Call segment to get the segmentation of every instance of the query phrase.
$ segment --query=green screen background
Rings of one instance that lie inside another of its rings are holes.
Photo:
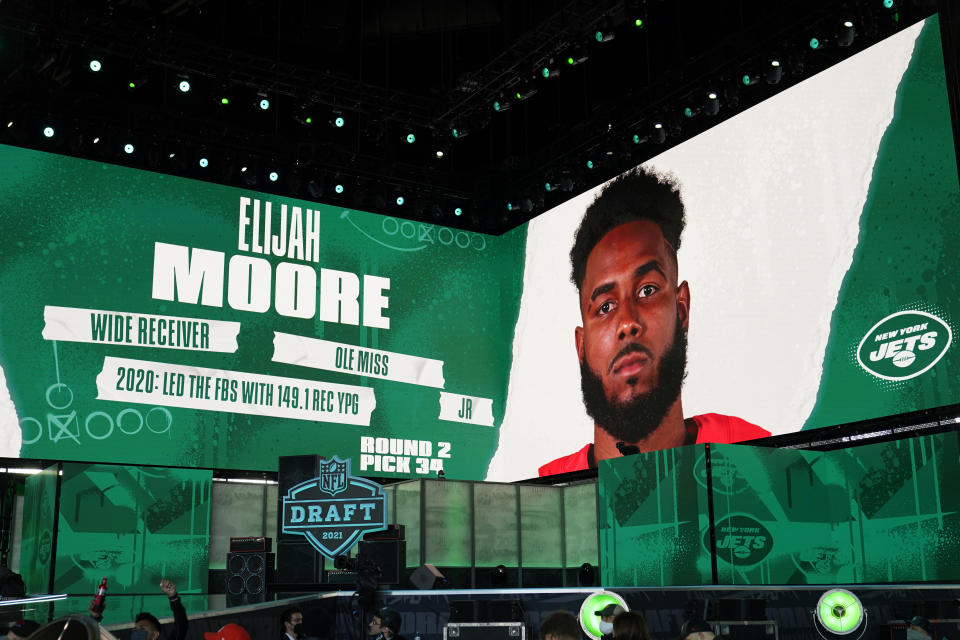
[[[731,445],[711,445],[714,517],[710,523],[702,445],[605,461],[600,464],[599,486],[602,574],[605,586],[662,586],[712,583],[710,525],[715,532],[718,584],[810,584],[943,581],[960,580],[960,495],[950,489],[960,482],[960,435],[947,433],[826,452],[780,450]]]
[[[108,599],[112,619],[126,619],[126,608],[142,607],[158,595],[165,602],[158,586],[162,577],[173,581],[184,596],[206,593],[209,578],[210,506],[212,472],[203,470],[65,463],[61,479],[59,513],[54,513],[54,499],[58,477],[55,466],[27,479],[21,566],[30,593],[46,593],[51,551],[49,545],[33,543],[52,527],[54,516],[58,521],[52,593],[66,593],[74,597],[53,604],[57,616],[85,610],[102,577],[108,578],[108,594],[124,594]],[[206,608],[205,596],[190,596],[194,610]],[[157,616],[170,615],[161,610]]]

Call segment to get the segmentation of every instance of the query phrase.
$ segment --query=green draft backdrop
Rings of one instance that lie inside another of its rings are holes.
[[[17,414],[0,415],[4,428],[22,431],[21,457],[219,468],[275,469],[278,456],[313,453],[353,458],[353,474],[431,476],[442,467],[448,477],[482,478],[495,448],[503,412],[522,267],[523,235],[498,238],[278,197],[43,152],[0,145],[0,215],[8,241],[0,243],[0,363]],[[183,265],[172,275],[158,244],[182,246]],[[288,248],[278,256],[255,252],[267,243],[267,203],[271,204],[272,241]],[[355,277],[358,317],[350,319],[348,305],[336,306],[336,295],[348,296]],[[174,300],[155,297],[154,280],[168,278]],[[174,349],[138,342],[185,339],[194,349]],[[390,357],[388,378],[376,376],[375,358]],[[180,333],[152,331],[164,319]],[[214,269],[198,276],[198,268],[212,255]],[[175,320],[201,320],[199,332]],[[290,344],[275,346],[275,331],[286,335]],[[377,308],[390,327],[374,326]],[[207,384],[191,384],[191,376],[206,376]],[[267,311],[242,310],[264,301]],[[306,253],[292,253],[298,237]],[[333,315],[317,310],[333,301]],[[198,303],[187,303],[192,286]],[[218,283],[216,267],[227,271]],[[286,315],[277,312],[287,299]]]
[[[598,495],[600,513],[602,574],[607,585],[662,585],[707,584],[712,583],[710,525],[714,530],[719,584],[824,584],[877,582],[952,581],[960,578],[960,496],[946,489],[960,483],[960,439],[955,432],[827,452],[779,450],[728,445],[712,445],[714,520],[710,523],[706,495],[703,445],[603,462],[600,466]]]
[[[107,576],[109,591],[116,594],[150,596],[160,594],[159,583],[163,576],[173,581],[184,595],[203,593],[207,590],[212,471],[204,470],[65,463],[60,489],[60,510],[53,513],[58,470],[54,467],[28,478],[25,492],[23,554],[21,564],[28,590],[33,593],[46,593],[51,564],[50,536],[54,517],[58,523],[56,548],[53,552],[54,571],[53,592],[82,596],[76,601],[57,603],[57,612],[83,611],[101,579]],[[113,619],[119,619],[115,605]],[[118,605],[129,600],[117,599]]]

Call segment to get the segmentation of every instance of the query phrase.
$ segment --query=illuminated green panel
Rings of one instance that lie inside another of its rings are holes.
[[[521,552],[522,560],[524,568],[555,568],[563,566],[561,517],[563,488],[548,486],[519,486],[521,522]]]
[[[423,481],[426,529],[424,557],[426,563],[447,567],[470,567],[471,524],[470,519],[470,483],[451,481]]]
[[[21,572],[28,594],[48,594],[49,579],[53,539],[55,500],[58,468],[52,465],[37,475],[28,476],[25,480],[22,535],[20,564]]]
[[[267,487],[263,485],[218,482],[212,484],[211,517],[209,555],[209,569],[226,569],[226,556],[229,550],[230,538],[268,535],[264,529],[264,494]],[[276,497],[271,504],[276,505]],[[276,521],[275,513],[272,522]]]
[[[514,485],[476,483],[474,487],[474,526],[475,566],[494,566],[502,564],[513,567],[518,566],[518,526],[517,489]]]
[[[394,505],[395,523],[403,525],[405,529],[406,547],[406,567],[417,567],[421,564],[420,549],[421,482],[418,480],[395,484]]]
[[[92,593],[102,577],[108,577],[111,591],[122,593],[154,593],[162,577],[173,580],[182,594],[206,592],[208,583],[208,551],[210,540],[210,497],[212,473],[205,470],[104,465],[70,464],[63,467],[55,575],[55,591],[61,593]]]
[[[701,531],[707,530],[708,510],[705,478],[704,446],[698,445],[602,461],[599,467],[599,525],[601,544],[601,573],[603,584],[614,585],[660,586],[707,584],[712,580],[709,551],[700,544]]]
[[[599,555],[597,537],[597,485],[594,481],[582,484],[563,487],[564,531],[566,550],[565,567],[577,567],[584,563],[598,564]]]

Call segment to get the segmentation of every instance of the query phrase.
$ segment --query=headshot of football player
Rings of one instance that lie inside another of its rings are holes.
[[[638,451],[644,452],[697,443],[728,443],[768,436],[769,432],[742,419],[710,413],[684,419],[681,394],[687,363],[687,335],[690,328],[691,294],[689,283],[679,281],[677,255],[686,219],[679,186],[673,179],[639,167],[615,179],[604,188],[588,208],[577,231],[571,253],[572,279],[578,290],[582,325],[574,329],[574,344],[579,362],[585,410],[594,421],[594,441],[575,453],[553,461],[540,468],[540,476],[594,467],[596,461]]]

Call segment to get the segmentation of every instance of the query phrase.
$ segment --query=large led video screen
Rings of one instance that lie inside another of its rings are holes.
[[[516,479],[582,469],[619,454],[617,442],[646,451],[704,442],[730,443],[953,404],[960,401],[960,354],[953,343],[960,312],[960,193],[937,16],[902,31],[644,163],[637,175],[623,176],[535,218],[527,227],[523,291],[515,335],[506,412],[488,478]]]
[[[671,176],[663,211],[677,213],[675,188],[683,204],[685,224],[637,221],[600,235],[588,224],[579,251],[581,292],[570,280],[572,239],[602,185],[499,237],[393,217],[15,147],[0,147],[0,455],[56,460],[275,471],[278,456],[313,454],[350,458],[354,475],[511,480],[582,468],[616,454],[616,442],[650,451],[693,442],[731,442],[960,402],[960,361],[952,344],[958,307],[958,181],[937,20],[931,17],[643,164],[645,173]],[[627,254],[640,242],[650,255],[639,264],[596,261],[601,243]],[[640,403],[609,402],[606,386],[612,379],[624,398],[643,395]],[[624,212],[642,208],[628,185],[619,188]],[[623,277],[637,280],[628,298],[619,298]]]

